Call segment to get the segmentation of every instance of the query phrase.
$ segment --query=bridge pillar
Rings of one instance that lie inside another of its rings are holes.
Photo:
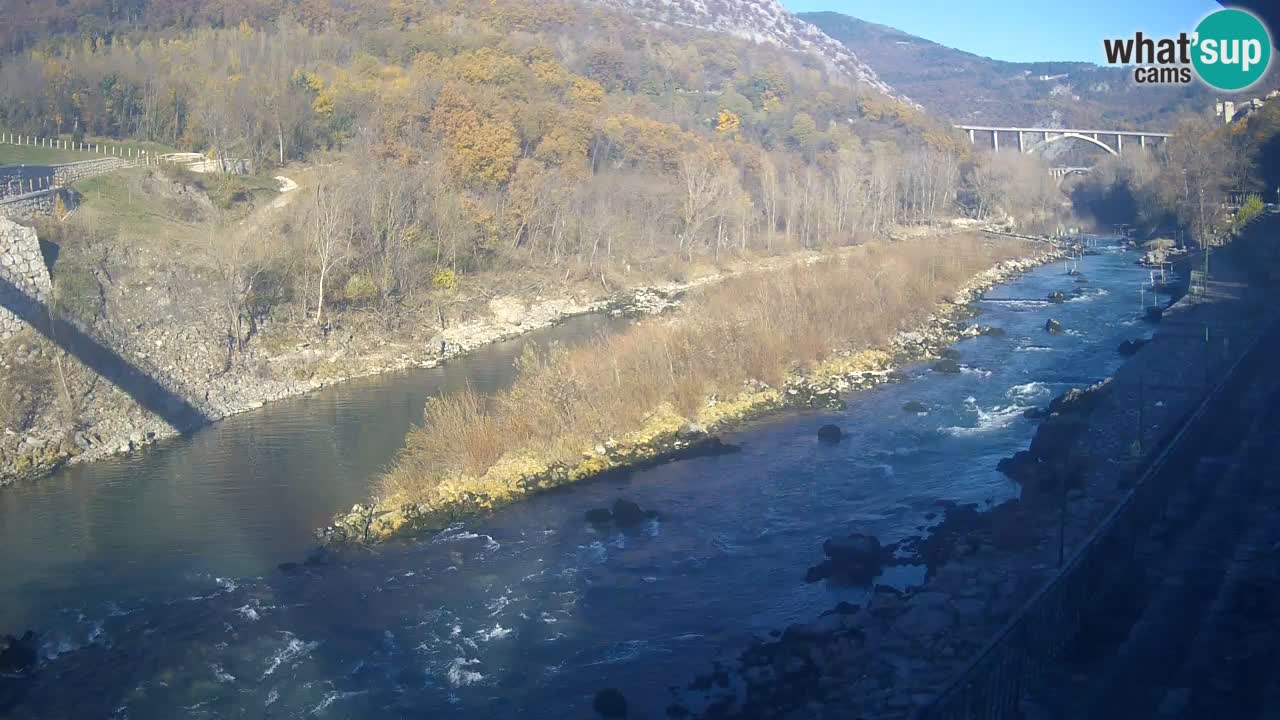
[[[967,132],[968,132],[969,139],[972,145],[975,142],[974,131],[971,127]]]
[[[993,151],[998,151],[999,149],[998,134],[998,130],[992,130],[993,141],[992,139],[993,147]]]
[[[1123,155],[1123,135],[1117,134],[1116,138],[1117,142],[1117,155]]]
[[[1024,152],[1024,140],[1022,131],[1018,131],[1017,133],[1018,149],[1020,153]]]
[[[1145,136],[1143,135],[1139,135],[1140,147],[1145,148]]]

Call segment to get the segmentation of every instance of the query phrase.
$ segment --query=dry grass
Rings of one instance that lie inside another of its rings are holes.
[[[1011,240],[986,240],[966,234],[863,245],[837,259],[731,279],[693,296],[675,317],[643,321],[627,331],[573,349],[526,353],[513,389],[487,400],[470,391],[428,401],[425,425],[410,434],[407,447],[383,482],[386,494],[430,504],[443,477],[481,476],[506,454],[535,458],[544,463],[576,461],[587,448],[639,429],[651,412],[665,405],[695,420],[711,398],[727,399],[741,395],[748,380],[779,387],[788,374],[809,370],[838,350],[884,346],[896,332],[920,324],[940,300],[954,292],[976,274],[1001,261],[1030,254],[1027,244]]]

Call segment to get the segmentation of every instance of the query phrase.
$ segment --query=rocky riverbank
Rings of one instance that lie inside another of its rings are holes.
[[[882,562],[926,565],[927,582],[906,592],[875,585],[863,607],[844,603],[811,622],[799,624],[742,652],[735,668],[721,668],[692,682],[669,711],[674,716],[700,715],[709,718],[801,718],[848,717],[911,718],[935,696],[1056,571],[1061,554],[1069,557],[1126,494],[1147,454],[1162,444],[1201,400],[1207,383],[1216,382],[1271,322],[1272,315],[1260,293],[1250,291],[1238,266],[1221,254],[1207,295],[1186,295],[1164,311],[1153,339],[1142,345],[1107,383],[1070,391],[1054,401],[1029,450],[1003,464],[1024,488],[1021,497],[984,511],[975,506],[941,506],[942,520],[915,542],[902,543]]]
[[[1039,265],[1063,257],[1060,249],[1049,246],[1038,256],[1003,262],[978,275],[943,303],[915,330],[899,333],[887,347],[841,353],[806,373],[792,373],[781,388],[753,382],[739,396],[711,401],[694,417],[685,417],[666,404],[654,410],[640,429],[585,450],[578,462],[546,464],[528,456],[506,455],[479,477],[460,475],[441,479],[440,501],[428,505],[388,496],[354,506],[316,534],[324,542],[373,542],[441,527],[465,515],[502,506],[531,493],[615,471],[716,446],[716,434],[747,419],[784,408],[838,406],[847,393],[896,379],[896,368],[913,362],[942,358],[947,348],[959,339],[990,331],[971,322],[974,312],[969,304],[987,289]]]
[[[371,327],[359,331],[340,327],[326,333],[272,326],[262,327],[243,362],[223,368],[226,350],[210,340],[224,329],[200,324],[209,318],[186,317],[167,324],[137,315],[138,308],[166,304],[160,298],[126,297],[120,320],[99,327],[100,339],[123,358],[194,407],[208,423],[349,380],[408,369],[434,367],[486,345],[555,325],[578,315],[597,313],[637,317],[661,313],[679,304],[680,297],[691,290],[746,273],[769,271],[794,263],[812,263],[830,255],[816,252],[746,262],[689,279],[606,292],[601,288],[551,298],[508,294],[470,303],[444,330],[394,334]],[[39,478],[65,465],[147,450],[148,446],[199,427],[174,427],[145,410],[117,388],[89,377],[78,408],[74,431],[68,432],[60,411],[49,411],[24,433],[0,430],[0,485]],[[5,359],[31,369],[29,375],[47,380],[57,376],[57,352],[46,342],[26,333],[8,342]],[[62,391],[52,382],[42,393],[51,396]],[[132,293],[152,295],[153,287]]]

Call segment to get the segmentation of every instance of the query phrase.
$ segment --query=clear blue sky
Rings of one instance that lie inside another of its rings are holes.
[[[1192,30],[1203,16],[1222,6],[1209,0],[793,0],[781,0],[792,12],[830,10],[888,26],[955,48],[997,59],[1011,61],[1076,60],[1102,63],[1103,59],[1102,42],[1105,37],[1131,37],[1136,32],[1162,37]]]

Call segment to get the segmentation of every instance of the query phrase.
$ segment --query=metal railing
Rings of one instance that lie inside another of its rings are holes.
[[[1136,482],[1120,503],[1090,535],[1051,580],[1038,590],[997,634],[930,704],[917,712],[916,720],[1012,720],[1023,717],[1019,706],[1028,686],[1046,675],[1046,669],[1060,657],[1079,632],[1089,608],[1130,568],[1138,541],[1162,511],[1171,494],[1170,488],[1157,481],[1162,470],[1192,461],[1196,450],[1186,439],[1205,424],[1211,407],[1227,392],[1248,378],[1239,372],[1246,362],[1254,358],[1263,339],[1275,334],[1280,324],[1274,321],[1253,339],[1248,348],[1234,361],[1217,385],[1210,387],[1198,405],[1181,421],[1176,432],[1138,468]]]

